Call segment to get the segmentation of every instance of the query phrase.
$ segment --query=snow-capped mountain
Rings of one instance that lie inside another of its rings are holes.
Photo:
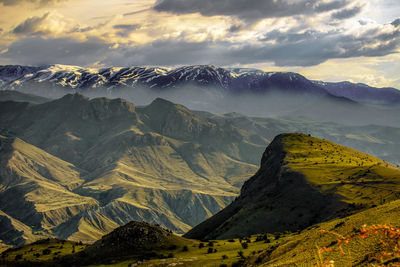
[[[104,89],[109,93],[122,88],[152,88],[164,91],[173,88],[180,88],[187,85],[218,89],[227,93],[248,93],[283,92],[315,95],[322,96],[347,98],[361,103],[374,102],[382,104],[400,104],[400,91],[393,88],[386,88],[380,89],[361,84],[356,84],[348,82],[330,83],[319,81],[312,81],[299,74],[290,72],[266,72],[254,69],[234,68],[223,68],[210,65],[188,66],[176,68],[150,67],[114,67],[98,69],[63,65],[52,65],[33,67],[29,66],[9,65],[0,67],[0,88],[21,90],[26,92],[39,93],[35,91],[28,91],[40,87],[41,91],[46,90],[54,92],[61,91],[60,95],[72,91],[83,91],[87,90],[94,91]]]
[[[142,86],[159,89],[174,88],[188,84],[200,86],[210,86],[233,92],[244,92],[248,91],[257,92],[269,90],[273,88],[279,88],[283,90],[305,90],[319,94],[327,94],[320,87],[299,74],[292,73],[265,72],[258,70],[237,68],[233,69],[222,68],[208,65],[180,67],[175,69],[151,67],[115,67],[99,69],[85,68],[76,66],[56,65],[51,65],[38,67],[16,66],[0,66],[0,78],[3,89],[16,89],[26,84],[46,84],[56,86],[82,90],[90,88],[94,88],[105,87],[109,89],[120,87],[133,87]]]

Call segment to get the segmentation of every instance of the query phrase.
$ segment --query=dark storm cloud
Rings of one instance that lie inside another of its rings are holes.
[[[38,28],[40,25],[42,23],[48,18],[49,14],[48,12],[41,17],[37,17],[37,16],[26,19],[26,20],[13,29],[12,33],[17,34],[40,34],[43,32],[38,31]]]
[[[391,23],[394,27],[398,27],[400,24],[400,19],[397,19]]]
[[[81,42],[68,38],[50,38],[46,39],[39,37],[34,38],[27,38],[21,39],[13,43],[8,49],[8,51],[0,56],[5,60],[11,61],[15,64],[44,65],[42,64],[56,64],[87,65],[101,59],[103,55],[106,55],[109,50],[109,45],[97,39],[90,39],[85,42]]]
[[[331,16],[331,18],[341,20],[351,18],[359,14],[362,10],[362,6],[357,6],[350,8],[341,10],[333,13]]]
[[[5,6],[13,6],[18,5],[24,3],[33,3],[38,4],[41,6],[47,5],[49,4],[53,4],[59,2],[66,1],[68,0],[0,0],[0,4],[4,5]]]
[[[167,12],[177,14],[199,13],[205,16],[213,16],[218,15],[233,16],[248,21],[256,21],[265,18],[283,17],[303,14],[308,15],[339,9],[347,6],[350,0],[333,0],[328,2],[322,3],[316,0],[255,0],[251,1],[245,0],[222,0],[218,1],[212,0],[205,0],[201,1],[195,0],[158,0],[154,5],[153,9],[160,12]]]

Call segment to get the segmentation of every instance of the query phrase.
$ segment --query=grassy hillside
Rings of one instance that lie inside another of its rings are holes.
[[[55,244],[44,241],[25,246],[21,248],[8,251],[2,254],[1,259],[11,263],[15,262],[16,255],[22,255],[22,259],[17,260],[20,264],[25,260],[40,262],[41,266],[55,264],[68,266],[78,259],[81,265],[98,266],[128,266],[133,263],[142,266],[222,266],[273,266],[326,266],[333,262],[334,266],[394,266],[400,258],[399,250],[396,245],[400,238],[400,227],[398,219],[400,208],[400,199],[383,205],[360,212],[350,216],[314,225],[302,231],[290,233],[281,233],[254,235],[238,239],[199,241],[180,238],[154,226],[150,226],[148,234],[140,234],[139,241],[136,230],[132,232],[121,227],[92,246],[87,246],[69,242],[59,241]],[[43,255],[43,249],[51,249],[50,255]],[[75,246],[74,254],[71,246]],[[138,228],[143,230],[143,225]],[[39,252],[39,257],[34,256]],[[69,257],[62,258],[65,254]]]
[[[248,266],[258,265],[265,266],[327,266],[328,262],[333,262],[337,266],[395,266],[400,259],[398,244],[400,237],[400,226],[399,221],[400,201],[397,200],[356,214],[345,218],[333,220],[328,222],[315,225],[299,233],[291,234],[284,237],[273,243],[267,248],[250,257],[246,262]]]
[[[0,104],[0,128],[2,133],[16,140],[7,153],[1,150],[0,155],[4,155],[4,166],[10,166],[25,182],[9,187],[6,181],[15,181],[13,170],[3,174],[0,198],[4,201],[0,207],[7,214],[38,231],[46,231],[55,237],[77,241],[93,242],[113,229],[132,220],[142,220],[162,225],[178,233],[183,233],[229,204],[236,196],[245,179],[256,171],[259,158],[267,142],[264,138],[255,136],[230,124],[220,125],[211,120],[198,117],[185,107],[160,99],[146,107],[138,108],[123,99],[96,98],[91,100],[78,93],[38,105],[7,101]],[[6,203],[13,191],[15,195],[12,204]],[[15,210],[16,203],[23,208]],[[79,207],[73,203],[82,203]]]
[[[239,198],[226,208],[214,216],[188,232],[185,236],[190,238],[205,239],[237,237],[266,232],[270,233],[288,231],[297,231],[319,222],[339,217],[343,217],[371,207],[395,200],[399,198],[400,169],[393,165],[358,151],[332,143],[328,141],[301,134],[283,134],[275,138],[264,153],[259,171],[243,185]]]
[[[23,266],[41,266],[49,264],[57,259],[67,255],[72,255],[76,253],[80,252],[85,249],[87,245],[79,243],[69,241],[54,239],[44,239],[22,247],[17,248],[9,249],[5,251],[1,254],[1,259],[0,263],[4,261],[7,267],[7,264],[15,265],[19,264]]]

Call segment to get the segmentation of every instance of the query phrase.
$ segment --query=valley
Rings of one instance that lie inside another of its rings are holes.
[[[176,266],[291,266],[295,265],[310,266],[325,266],[329,263],[339,266],[371,266],[377,264],[387,266],[398,261],[398,249],[395,245],[400,239],[398,220],[400,203],[398,190],[400,169],[393,165],[358,151],[303,134],[284,134],[276,137],[264,153],[259,171],[243,185],[240,196],[230,205],[183,236],[177,236],[167,229],[143,222],[132,222],[116,229],[91,245],[52,239],[46,239],[18,248],[2,252],[2,262],[32,266],[36,264],[43,266],[70,266],[78,263],[84,266]],[[278,209],[272,208],[278,201],[280,204]],[[343,162],[335,165],[328,160]]]

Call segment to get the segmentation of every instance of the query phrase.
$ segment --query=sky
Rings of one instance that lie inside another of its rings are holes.
[[[375,86],[400,88],[400,1],[395,0],[201,0],[31,0],[0,0],[0,64],[42,65],[47,64],[64,64],[98,68],[112,66],[165,66],[172,67],[186,65],[209,64],[226,67],[236,67],[257,68],[266,71],[291,71],[300,73],[311,79],[330,81],[344,81],[360,82]]]

